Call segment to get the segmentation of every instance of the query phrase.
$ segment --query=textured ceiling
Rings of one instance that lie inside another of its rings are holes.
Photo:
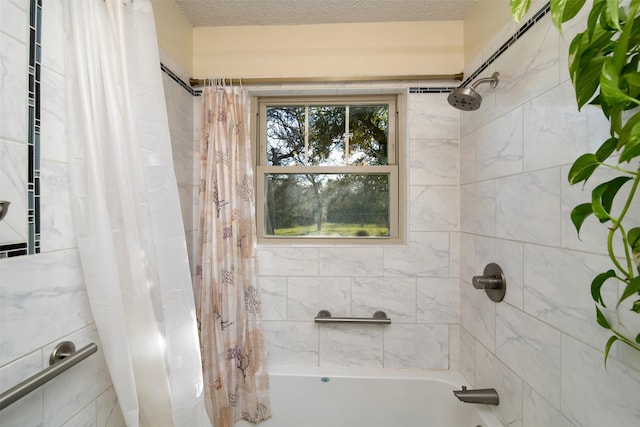
[[[193,27],[257,25],[289,25],[343,23],[410,21],[449,20],[462,20],[475,0],[174,0]]]

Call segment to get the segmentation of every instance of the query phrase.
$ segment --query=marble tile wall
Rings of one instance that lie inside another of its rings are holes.
[[[69,121],[65,112],[65,97],[66,83],[63,50],[63,29],[60,2],[47,0],[43,5],[41,135],[42,139],[41,166],[42,185],[41,254],[0,260],[0,393],[48,366],[49,355],[56,344],[65,340],[73,341],[79,349],[91,342],[97,343],[100,351],[0,412],[0,423],[3,427],[48,426],[96,426],[123,427],[124,423],[104,360],[84,286],[71,215],[66,148],[66,128]],[[0,37],[2,41],[1,63],[8,68],[17,63],[24,67],[22,53],[8,54],[5,50],[5,39],[13,43],[26,36],[29,0],[1,0],[0,5]],[[18,100],[26,98],[26,91],[13,95],[14,85],[2,81],[2,129],[8,136],[26,131],[26,118],[20,118],[25,110]],[[13,141],[13,137],[1,136],[0,145]]]
[[[269,366],[306,366],[457,369],[458,347],[458,308],[459,292],[458,269],[459,231],[458,112],[448,106],[445,93],[409,94],[407,122],[408,136],[405,164],[408,181],[407,244],[403,246],[361,246],[357,247],[311,246],[259,246],[260,280],[263,296],[265,338]],[[390,326],[368,325],[318,325],[312,320],[320,309],[326,309],[336,316],[370,317],[376,310],[384,310],[393,321]]]
[[[636,402],[640,387],[640,355],[620,347],[614,349],[605,369],[602,350],[608,336],[596,323],[589,287],[594,275],[604,270],[608,259],[603,253],[603,233],[595,222],[586,224],[579,241],[568,218],[572,207],[590,197],[590,186],[583,189],[569,186],[566,177],[571,163],[578,155],[596,148],[607,138],[608,124],[599,111],[587,106],[578,114],[571,83],[565,70],[568,44],[580,25],[575,22],[564,28],[564,37],[559,37],[548,15],[491,65],[482,75],[500,71],[501,80],[495,91],[482,84],[483,105],[477,112],[460,112],[460,346],[459,369],[475,387],[494,387],[500,392],[501,404],[494,410],[506,426],[609,426],[630,427],[640,425],[640,410]],[[508,286],[505,302],[495,304],[471,286],[471,277],[480,273],[488,262],[498,262],[506,272]],[[495,39],[471,64],[481,64],[501,42]],[[513,32],[510,24],[500,37]]]

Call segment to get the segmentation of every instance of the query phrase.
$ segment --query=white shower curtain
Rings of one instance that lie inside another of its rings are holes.
[[[107,364],[128,427],[191,427],[210,426],[203,402],[203,383],[194,302],[181,214],[173,164],[152,9],[149,0],[63,0],[66,39],[68,150],[71,197],[79,251],[91,306]]]

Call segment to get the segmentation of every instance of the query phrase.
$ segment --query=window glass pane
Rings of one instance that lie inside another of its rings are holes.
[[[267,165],[274,166],[283,166],[304,165],[305,141],[305,106],[267,106],[266,111],[267,118],[266,125],[266,147]]]
[[[346,106],[311,106],[309,109],[309,165],[320,166],[325,166],[344,165],[345,137],[346,123],[345,125],[346,110]]]
[[[389,109],[388,105],[366,105],[362,106],[350,106],[349,113],[349,165],[388,165],[388,142],[389,120]]]
[[[365,236],[382,237],[389,237],[389,173],[380,174],[265,174],[265,236],[348,237],[361,237]]]

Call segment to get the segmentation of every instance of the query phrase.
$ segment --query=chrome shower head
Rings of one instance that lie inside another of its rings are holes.
[[[499,72],[494,72],[490,78],[483,78],[478,80],[471,85],[471,87],[463,87],[457,88],[451,91],[448,97],[448,102],[454,107],[464,111],[472,111],[476,110],[480,107],[482,100],[482,96],[474,89],[480,84],[485,83],[489,83],[493,89],[497,86],[499,79]]]

